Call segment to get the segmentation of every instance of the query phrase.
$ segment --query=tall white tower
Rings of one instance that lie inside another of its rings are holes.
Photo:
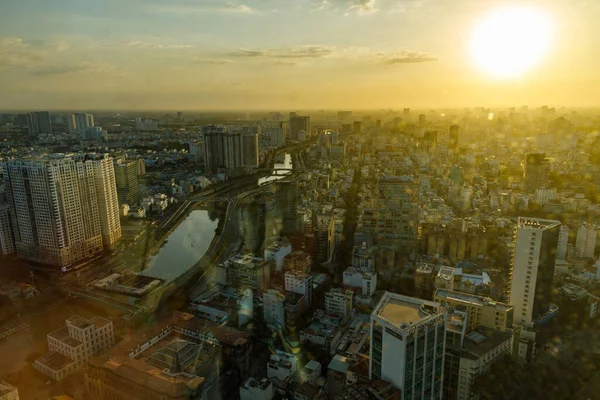
[[[576,242],[576,249],[578,257],[590,258],[594,257],[596,242],[598,227],[586,223],[582,223],[578,229],[577,233]]]

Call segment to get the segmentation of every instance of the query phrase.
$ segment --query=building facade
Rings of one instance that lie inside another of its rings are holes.
[[[402,392],[402,399],[408,400],[419,399],[442,399],[442,380],[444,369],[445,339],[447,313],[441,304],[386,292],[371,315],[371,337],[369,367],[370,380],[380,379],[391,383]]]

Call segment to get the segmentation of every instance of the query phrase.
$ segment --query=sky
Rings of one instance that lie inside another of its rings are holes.
[[[560,106],[599,106],[600,87],[600,0],[540,0],[512,2],[496,0],[93,0],[0,0],[0,109],[146,110],[333,109],[376,109],[380,108],[547,105]],[[513,4],[528,4],[551,18],[554,33],[549,53],[533,69],[517,77],[499,78],[477,68],[468,51],[474,27],[486,14]]]

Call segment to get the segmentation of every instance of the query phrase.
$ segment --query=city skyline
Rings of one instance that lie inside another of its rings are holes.
[[[33,0],[5,5],[0,22],[0,79],[5,95],[0,103],[2,109],[171,109],[192,110],[346,108],[418,107],[542,105],[555,98],[567,106],[580,107],[595,106],[600,81],[594,72],[600,64],[599,35],[593,23],[600,14],[600,6],[589,2],[558,0],[522,4],[552,22],[552,37],[548,51],[538,63],[522,74],[511,77],[496,76],[479,67],[469,52],[470,40],[479,23],[489,15],[516,4],[496,1],[484,5],[468,0],[453,2],[451,6],[426,0],[398,2],[386,0],[312,1],[255,1],[229,2],[218,0],[203,2],[128,1],[95,3],[64,0],[50,3]]]

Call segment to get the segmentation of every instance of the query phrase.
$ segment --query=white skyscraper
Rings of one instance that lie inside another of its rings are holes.
[[[560,221],[520,217],[517,225],[513,261],[511,272],[511,284],[509,294],[509,304],[514,307],[513,321],[520,331],[519,335],[516,355],[520,362],[529,362],[535,350],[535,331],[534,326],[540,324],[551,316],[554,305],[550,304],[550,299],[553,289],[553,280],[560,225]]]
[[[36,262],[63,267],[68,267],[75,263],[101,251],[104,245],[108,246],[116,242],[121,236],[118,205],[112,160],[107,156],[92,155],[75,157],[58,155],[39,160],[25,161],[10,161],[4,165],[7,203],[9,207],[15,246],[18,254],[23,258]]]
[[[369,366],[371,380],[383,380],[391,383],[402,392],[402,399],[442,399],[442,380],[444,369],[446,326],[447,312],[440,304],[424,300],[386,292],[371,315],[371,336]]]
[[[576,246],[577,255],[580,257],[589,258],[593,258],[595,252],[596,240],[598,228],[592,224],[583,223],[577,230],[576,243],[575,248]]]
[[[559,260],[566,260],[567,251],[568,243],[569,227],[566,225],[561,225],[559,235],[558,241],[556,258]]]

